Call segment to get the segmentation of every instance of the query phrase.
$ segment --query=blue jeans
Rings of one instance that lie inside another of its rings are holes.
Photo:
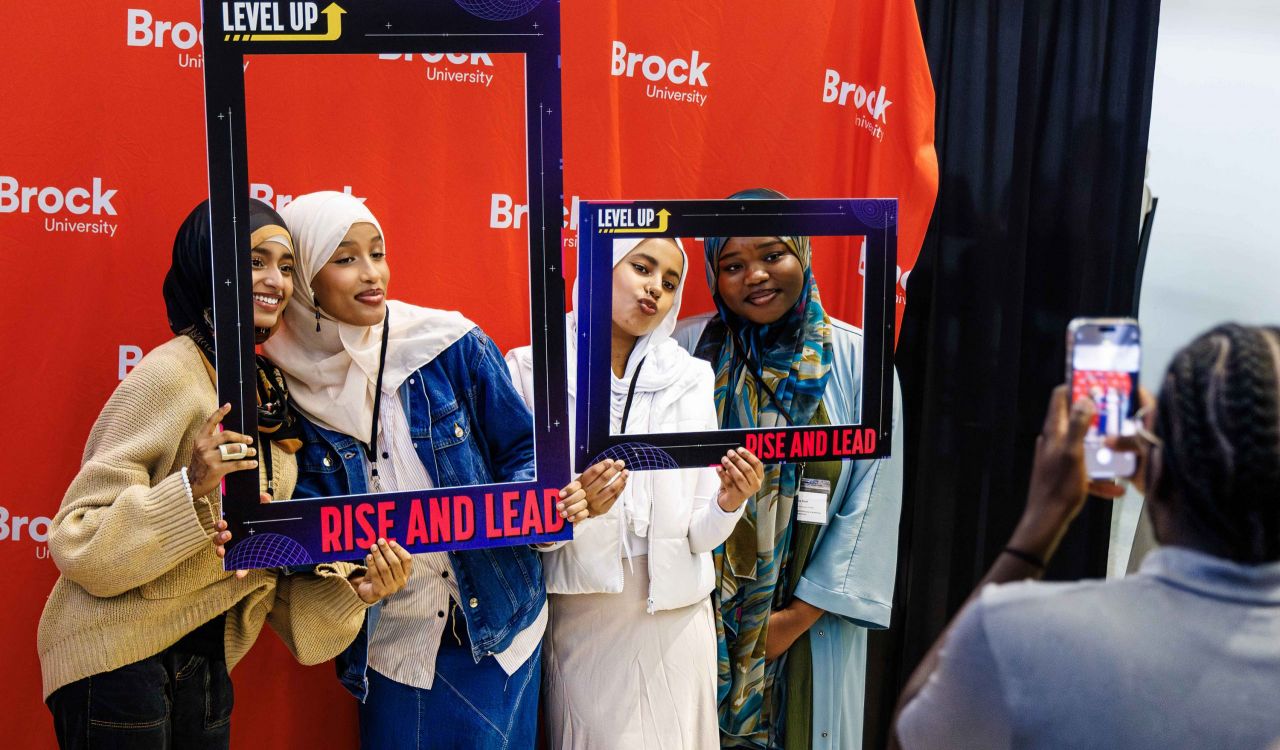
[[[367,699],[359,708],[361,747],[367,750],[477,750],[532,750],[535,746],[541,666],[541,644],[515,673],[509,677],[493,657],[486,657],[476,664],[465,634],[466,627],[457,629],[463,638],[460,645],[448,629],[444,632],[436,660],[433,688],[425,690],[398,683],[372,669],[368,669],[369,691]]]

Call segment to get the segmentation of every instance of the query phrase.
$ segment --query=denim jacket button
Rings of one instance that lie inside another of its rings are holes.
[[[322,465],[329,468],[332,464],[330,457],[327,454],[322,460]]]
[[[343,454],[343,458],[348,460],[353,459],[355,455],[354,451],[349,451],[344,453]]]
[[[463,437],[465,433],[459,424],[455,423],[455,428],[454,433],[456,437],[461,438]]]
[[[407,382],[411,385],[415,384],[415,378],[410,378]]]
[[[477,597],[472,597],[469,601],[469,605],[472,609],[478,607],[479,602]]]

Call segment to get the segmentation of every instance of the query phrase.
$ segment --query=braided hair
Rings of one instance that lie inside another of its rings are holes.
[[[1176,354],[1169,367],[1158,397],[1155,431],[1161,442],[1162,469],[1156,489],[1160,496],[1171,500],[1189,529],[1227,558],[1250,564],[1280,560],[1280,328],[1224,324],[1204,333]]]

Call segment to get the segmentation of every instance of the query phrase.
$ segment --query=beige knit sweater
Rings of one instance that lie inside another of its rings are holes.
[[[198,431],[217,406],[216,394],[198,348],[188,337],[178,337],[151,351],[113,392],[90,433],[79,472],[71,484],[50,529],[48,548],[61,573],[43,610],[37,638],[45,698],[65,684],[155,655],[212,618],[226,612],[225,651],[229,670],[247,653],[266,620],[303,664],[321,663],[340,653],[358,634],[367,607],[345,578],[358,568],[343,563],[320,566],[316,574],[280,576],[270,570],[254,570],[243,581],[224,571],[211,542],[214,521],[220,516],[220,492],[190,501],[179,470],[189,462]],[[297,481],[295,457],[271,446],[278,497],[290,497]]]

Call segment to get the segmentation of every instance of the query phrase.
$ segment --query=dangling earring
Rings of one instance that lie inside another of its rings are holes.
[[[316,331],[318,334],[321,330],[320,322],[321,318],[321,314],[318,299],[318,295],[313,294],[313,301],[315,309],[316,327]]]

